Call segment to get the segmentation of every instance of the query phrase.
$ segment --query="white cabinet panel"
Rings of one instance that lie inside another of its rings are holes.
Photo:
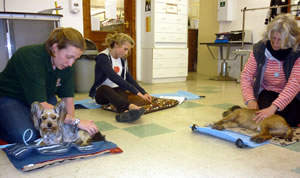
[[[179,33],[183,33],[187,34],[187,27],[186,25],[178,24],[158,24],[160,25],[155,25],[155,32],[164,32]]]
[[[154,48],[153,51],[153,58],[187,58],[188,56],[188,50],[187,48],[183,49],[160,49]]]
[[[187,0],[157,0],[154,2],[160,2],[165,3],[176,4],[187,5]]]
[[[179,42],[186,43],[187,39],[187,34],[181,34],[165,33],[155,33],[154,40],[156,42]]]
[[[154,58],[153,61],[153,67],[154,69],[161,68],[186,68],[188,64],[187,63],[186,59],[185,58],[169,59]]]
[[[154,12],[157,13],[167,13],[167,4],[165,3],[155,3],[155,8]],[[186,15],[188,14],[187,10],[187,6],[185,5],[177,5],[177,14],[182,15]]]
[[[189,14],[188,13],[188,9],[186,5],[179,5],[178,8],[178,14],[185,15]]]
[[[187,76],[187,68],[165,68],[161,69],[153,69],[153,78],[158,78],[175,77],[180,77]]]
[[[163,24],[163,23],[172,24],[178,24],[187,25],[188,20],[188,16],[186,15],[169,14],[167,14],[155,13],[154,15],[155,20],[154,25]]]

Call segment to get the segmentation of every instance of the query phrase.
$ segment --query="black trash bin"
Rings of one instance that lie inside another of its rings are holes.
[[[88,39],[85,39],[86,45],[87,48],[80,58],[76,61],[75,66],[75,92],[82,93],[90,92],[89,91],[94,81],[94,77],[95,59],[98,53],[97,47],[96,47],[95,43]]]

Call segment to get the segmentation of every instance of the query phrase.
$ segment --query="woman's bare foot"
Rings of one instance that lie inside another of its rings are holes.
[[[134,104],[130,104],[128,108],[130,110],[139,110],[141,107]]]

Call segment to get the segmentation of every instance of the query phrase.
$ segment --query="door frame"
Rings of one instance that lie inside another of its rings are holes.
[[[93,41],[96,45],[99,51],[99,52],[103,50],[106,47],[102,46],[102,42],[103,43],[106,36],[109,32],[92,31],[91,28],[90,6],[90,0],[84,0],[82,1],[83,13],[83,23],[84,37],[89,39]],[[129,27],[127,28],[125,33],[131,36],[134,41],[136,42],[136,0],[124,0],[124,11],[125,17],[124,15],[125,21],[129,21]],[[127,58],[129,70],[129,71],[135,80],[136,78],[136,46],[134,46],[131,50],[131,54]]]

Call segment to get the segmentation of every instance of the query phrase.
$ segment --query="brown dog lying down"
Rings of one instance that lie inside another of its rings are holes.
[[[259,131],[259,134],[252,136],[250,140],[257,143],[261,143],[266,141],[270,139],[274,136],[280,137],[290,141],[292,138],[293,134],[292,130],[287,123],[284,118],[279,115],[275,114],[271,116],[266,118],[262,121],[257,124],[252,120],[256,115],[256,110],[252,109],[242,108],[238,106],[234,106],[223,113],[223,119],[213,124],[211,128],[218,130],[222,130],[227,128],[231,128],[240,127],[256,131]]]

